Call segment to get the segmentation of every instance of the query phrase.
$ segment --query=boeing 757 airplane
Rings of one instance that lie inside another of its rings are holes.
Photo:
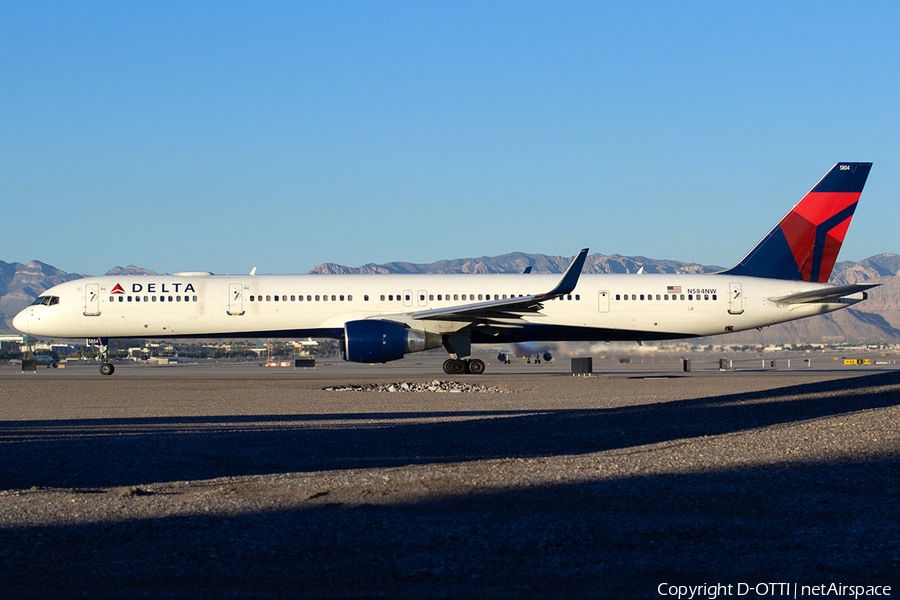
[[[106,357],[109,338],[323,337],[343,340],[345,360],[363,363],[380,363],[401,359],[407,354],[444,346],[450,356],[443,365],[447,374],[484,373],[486,363],[472,356],[472,345],[546,341],[648,341],[707,336],[761,327],[843,309],[866,299],[871,284],[832,286],[827,283],[871,167],[871,163],[837,163],[736,266],[716,274],[580,274],[589,250],[581,249],[562,276],[531,274],[311,275],[215,275],[203,271],[154,276],[105,276],[80,279],[52,287],[14,318],[13,326],[24,333],[37,336],[99,338],[103,361],[99,372],[109,376],[115,369]]]

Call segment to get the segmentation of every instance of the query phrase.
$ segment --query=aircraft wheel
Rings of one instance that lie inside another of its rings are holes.
[[[454,359],[450,358],[448,358],[443,364],[443,371],[447,374],[452,374],[451,368],[450,366]]]
[[[483,374],[485,370],[485,364],[482,360],[478,359],[474,359],[468,362],[467,367],[467,372],[471,374],[478,375]]]
[[[114,366],[110,363],[105,363],[100,366],[100,373],[105,376],[108,376],[113,374],[115,370]]]
[[[467,370],[465,361],[457,359],[452,359],[448,366],[449,370],[449,374],[458,375],[465,374]]]

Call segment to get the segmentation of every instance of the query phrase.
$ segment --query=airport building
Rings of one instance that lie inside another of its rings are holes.
[[[27,337],[22,335],[0,335],[0,352],[18,352],[23,350],[27,344]]]

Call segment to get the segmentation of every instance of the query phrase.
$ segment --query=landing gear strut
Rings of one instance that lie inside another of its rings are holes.
[[[460,359],[448,358],[443,365],[443,369],[445,373],[453,375],[471,374],[480,375],[485,371],[485,363],[479,359]]]

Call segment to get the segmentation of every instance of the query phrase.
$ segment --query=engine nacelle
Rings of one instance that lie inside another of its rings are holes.
[[[401,359],[406,354],[441,347],[441,335],[412,329],[405,324],[393,321],[377,320],[359,320],[345,323],[345,360],[364,363],[386,362]]]
[[[545,362],[550,362],[552,359],[552,355],[549,351],[544,353],[543,353],[542,357]]]

